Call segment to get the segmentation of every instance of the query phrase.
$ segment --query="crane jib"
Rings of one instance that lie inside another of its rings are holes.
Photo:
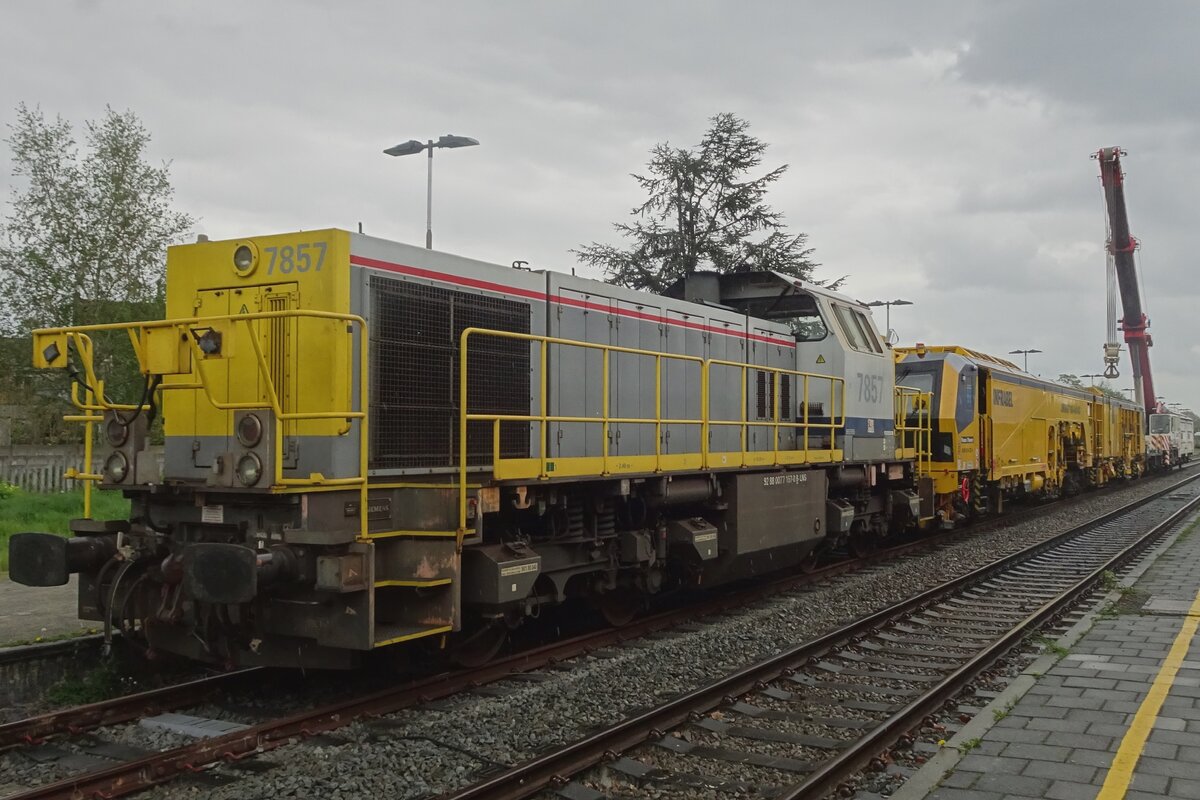
[[[1153,412],[1157,405],[1153,384],[1148,349],[1153,343],[1148,331],[1149,321],[1144,311],[1138,283],[1134,253],[1139,243],[1130,233],[1120,158],[1125,154],[1119,147],[1107,147],[1098,151],[1093,157],[1099,161],[1107,211],[1110,235],[1107,247],[1113,259],[1124,315],[1121,322],[1125,340],[1129,348],[1134,380],[1141,388],[1147,413]]]

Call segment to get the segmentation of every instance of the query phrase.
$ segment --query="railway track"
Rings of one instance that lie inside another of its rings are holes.
[[[160,753],[152,753],[50,783],[12,797],[24,800],[47,797],[112,796],[127,794],[167,780],[183,772],[195,772],[217,762],[242,759],[299,739],[336,729],[357,718],[379,716],[444,698],[520,673],[542,669],[595,650],[607,648],[663,631],[698,617],[740,608],[751,602],[819,580],[826,580],[875,564],[930,550],[959,536],[979,534],[979,527],[903,544],[865,559],[837,563],[807,575],[782,578],[688,607],[660,612],[622,628],[596,632],[515,654],[480,669],[436,675],[399,686],[349,698],[310,711],[264,721],[228,735],[198,741]],[[234,687],[248,675],[241,673],[206,679],[77,709],[67,709],[0,727],[0,749],[137,719],[149,714],[196,705],[221,689]],[[1011,524],[1044,508],[1005,518],[1002,524]]]
[[[846,786],[847,781],[936,712],[1001,657],[1091,592],[1107,572],[1119,569],[1161,538],[1200,504],[1200,486],[1193,475],[1158,496],[1104,516],[810,642],[803,643],[579,740],[446,796],[448,800],[517,800],[552,788],[557,796],[583,800],[636,796],[636,787],[653,783],[658,797],[704,790],[768,796],[785,800],[819,798]],[[706,763],[740,764],[748,774],[776,776],[771,784],[708,776]]]

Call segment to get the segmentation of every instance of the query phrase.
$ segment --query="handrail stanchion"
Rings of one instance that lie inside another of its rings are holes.
[[[701,420],[700,429],[700,439],[701,465],[703,469],[711,469],[710,450],[708,439],[710,427],[709,423],[710,411],[707,387],[709,376],[706,362],[701,364],[700,373],[700,416]]]
[[[741,424],[739,436],[740,446],[740,461],[739,466],[746,466],[749,438],[748,412],[749,366],[744,364],[741,367]]]
[[[773,390],[772,394],[773,446],[773,466],[779,466],[779,441],[781,385],[784,378],[783,373],[773,373],[773,378],[772,382]]]
[[[94,415],[88,414],[88,418],[84,425],[84,473],[90,474],[92,469],[93,455],[94,423],[91,418]],[[83,519],[92,519],[92,480],[85,480],[83,488],[84,494],[84,502]],[[92,393],[90,389],[85,389],[85,403],[91,404]]]
[[[655,472],[662,472],[662,410],[661,406],[662,394],[661,367],[661,355],[655,355]]]
[[[607,476],[610,472],[609,464],[610,408],[610,350],[604,349],[602,353],[602,432],[601,440],[602,448],[602,474]]]
[[[467,434],[469,410],[468,405],[468,363],[467,354],[469,337],[474,329],[468,328],[462,332],[460,339],[460,375],[459,398],[460,413],[459,438],[459,525],[456,533],[457,539],[457,547],[461,548],[461,544],[465,536],[467,512]]]
[[[548,425],[549,414],[548,403],[548,360],[549,342],[543,340],[539,348],[540,370],[540,392],[539,405],[541,418],[539,427],[540,433],[540,462],[539,479],[548,479],[548,451],[550,439]]]

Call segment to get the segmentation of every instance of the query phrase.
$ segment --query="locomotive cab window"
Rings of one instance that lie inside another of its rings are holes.
[[[828,334],[828,329],[818,310],[814,308],[810,311],[799,314],[782,321],[790,327],[793,335],[797,341],[812,342],[823,340]]]
[[[861,312],[839,304],[834,304],[833,307],[848,344],[856,351],[868,353],[882,354],[882,348],[870,323]]]

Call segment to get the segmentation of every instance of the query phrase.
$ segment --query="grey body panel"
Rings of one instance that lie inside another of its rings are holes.
[[[366,318],[368,330],[372,329],[371,308],[371,277],[380,277],[483,297],[500,298],[528,305],[528,330],[531,335],[544,335],[546,322],[545,279],[543,274],[516,269],[358,234],[351,234],[351,254],[378,262],[372,266],[354,265],[351,269],[352,293],[352,311]],[[529,376],[512,376],[514,380],[528,380],[528,415],[539,415],[540,344],[529,343]],[[370,475],[402,475],[457,471],[453,466],[438,467],[375,468],[370,470]],[[537,424],[528,424],[529,454],[535,456],[541,451]],[[454,381],[446,401],[448,406],[457,410],[459,386]],[[504,423],[509,427],[522,423]],[[480,336],[471,340],[479,343]]]

